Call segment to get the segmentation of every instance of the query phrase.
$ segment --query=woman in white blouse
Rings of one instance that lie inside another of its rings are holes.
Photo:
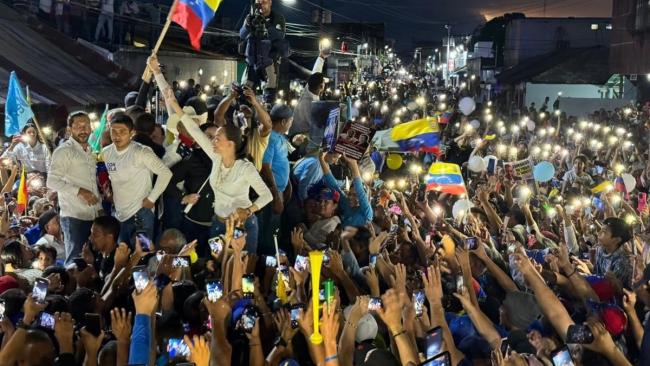
[[[168,124],[180,118],[180,122],[187,132],[212,160],[212,169],[209,180],[215,196],[214,207],[215,218],[213,222],[211,233],[212,237],[225,232],[225,220],[234,215],[239,224],[246,232],[246,251],[256,253],[257,247],[258,225],[255,213],[272,201],[272,194],[262,179],[253,163],[246,159],[246,139],[239,128],[231,124],[227,124],[217,130],[216,137],[212,141],[203,133],[191,114],[180,107],[174,96],[172,91],[161,72],[156,57],[152,55],[147,62],[153,72],[158,86],[164,95],[167,106],[172,109],[176,116],[171,116]],[[250,201],[249,195],[251,187],[259,197],[254,202]]]
[[[7,150],[3,153],[2,158],[11,158],[20,163],[25,167],[27,173],[32,173],[37,172],[43,174],[47,174],[49,166],[51,155],[48,147],[41,139],[34,124],[28,123],[22,130],[20,135],[14,137],[11,144]]]

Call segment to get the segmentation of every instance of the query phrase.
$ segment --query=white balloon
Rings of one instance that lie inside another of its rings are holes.
[[[479,156],[475,155],[470,158],[468,162],[468,166],[469,170],[476,173],[480,173],[486,170],[487,169],[487,165],[483,158]]]
[[[466,116],[470,115],[475,110],[476,106],[475,102],[472,98],[468,97],[463,97],[459,102],[458,106],[460,111]]]
[[[470,123],[470,124],[474,130],[477,130],[480,126],[480,122],[477,120],[472,120]]]
[[[530,120],[529,119],[526,123],[526,124],[528,131],[532,132],[536,131],[535,130],[536,125],[534,121]]]
[[[621,175],[621,179],[622,177],[627,192],[629,193],[633,191],[636,187],[636,179],[632,175],[628,173],[625,173]]]
[[[452,214],[453,218],[457,220],[461,219],[467,215],[470,211],[470,209],[475,206],[467,199],[461,199],[457,201],[453,204],[452,210]]]

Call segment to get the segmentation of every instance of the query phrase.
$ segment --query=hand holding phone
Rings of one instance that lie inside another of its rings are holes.
[[[152,246],[151,240],[144,234],[146,233],[138,233],[136,236],[138,240],[143,251],[147,252],[151,250]]]
[[[32,292],[32,296],[35,302],[42,304],[45,303],[45,298],[46,298],[49,285],[49,280],[42,278],[36,278],[34,284]]]
[[[590,344],[594,342],[594,336],[590,328],[585,324],[573,324],[568,327],[566,338],[566,344]]]
[[[254,275],[252,274],[247,274],[243,276],[242,277],[242,292],[246,295],[251,295],[253,294],[255,290],[254,283]]]
[[[177,256],[173,258],[172,263],[172,268],[186,268],[190,266],[190,257],[188,256]]]
[[[215,302],[223,296],[223,286],[220,280],[209,280],[206,284],[206,290],[208,301],[213,302]]]
[[[218,256],[221,252],[223,250],[224,244],[223,238],[221,236],[217,236],[208,240],[208,243],[213,255]]]
[[[371,311],[376,311],[382,308],[382,302],[381,298],[377,297],[372,297],[369,299],[368,306],[368,310]]]
[[[101,334],[101,318],[99,314],[93,313],[86,313],[85,316],[85,327],[88,332],[94,336],[97,337]]]
[[[138,293],[144,290],[150,281],[148,273],[144,266],[135,266],[133,270],[132,274],[136,290]]]

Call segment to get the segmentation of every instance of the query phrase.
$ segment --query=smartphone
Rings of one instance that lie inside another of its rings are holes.
[[[329,250],[330,249],[325,249],[323,252],[323,259],[322,264],[325,266],[329,266],[330,261]]]
[[[42,278],[36,278],[34,284],[32,292],[32,296],[34,300],[38,303],[45,303],[45,297],[46,299],[49,283],[48,279]]]
[[[152,244],[150,239],[143,233],[138,233],[136,236],[140,243],[140,245],[143,251],[147,252],[151,250],[152,248]]]
[[[265,261],[266,267],[276,267],[277,265],[277,258],[274,256],[266,256],[266,260]]]
[[[10,193],[9,192],[5,192],[4,195],[5,204],[7,204],[11,202],[12,198]]]
[[[86,262],[83,258],[79,257],[75,257],[77,258],[73,258],[73,262],[75,265],[78,271],[82,271],[88,266]]]
[[[552,361],[554,366],[575,366],[575,363],[567,346],[565,346],[556,350],[551,353]]]
[[[186,268],[190,266],[190,257],[188,256],[177,256],[173,258],[172,263],[172,268]]]
[[[4,299],[0,299],[0,321],[3,321],[5,316],[5,301]]]
[[[370,254],[369,259],[369,265],[371,268],[375,268],[377,262],[378,254]]]
[[[509,350],[510,346],[508,341],[508,337],[506,337],[501,339],[500,351],[504,358],[508,355],[509,355]]]
[[[487,167],[486,171],[488,176],[492,176],[496,174],[497,168],[497,159],[493,158],[489,158],[488,160]]]
[[[243,236],[245,231],[243,228],[235,228],[234,231],[233,235],[234,239],[237,239]]]
[[[638,193],[638,201],[637,210],[638,212],[642,212],[646,210],[647,206],[647,193],[643,192],[639,192],[641,193]]]
[[[604,171],[604,167],[602,166],[596,165],[595,168],[596,175],[602,175]]]
[[[418,202],[422,202],[425,201],[426,197],[426,193],[427,185],[424,183],[420,183],[418,189],[416,198]]]
[[[468,250],[475,250],[478,246],[478,241],[476,237],[469,237],[464,240],[465,249]]]
[[[295,270],[301,272],[307,270],[308,263],[308,259],[306,256],[298,255],[297,254],[294,266]]]
[[[415,291],[413,294],[413,301],[416,317],[421,317],[423,314],[424,303],[425,299],[425,295],[423,291]]]
[[[39,317],[38,325],[41,327],[46,328],[52,330],[54,330],[55,323],[55,319],[53,315],[49,313],[45,312],[42,312]]]
[[[221,236],[217,236],[208,240],[208,243],[211,250],[215,255],[219,255],[223,249],[224,244],[223,239]]]
[[[259,316],[259,313],[254,305],[247,305],[244,309],[240,318],[238,322],[237,327],[247,333],[251,333],[256,323]]]
[[[167,351],[170,359],[178,357],[187,357],[190,355],[189,348],[184,342],[183,339],[177,338],[169,338],[167,346]]]
[[[99,314],[93,313],[86,313],[85,316],[85,326],[87,331],[91,334],[96,337],[100,335],[101,331],[101,319]]]
[[[255,289],[254,288],[254,275],[252,274],[247,274],[242,277],[242,292],[245,294],[253,294]]]
[[[566,339],[566,344],[591,344],[594,340],[594,336],[591,330],[587,325],[583,324],[573,324],[568,327]]]
[[[369,300],[368,306],[368,310],[371,311],[376,311],[382,308],[382,302],[381,298],[377,297],[371,297]]]
[[[464,279],[462,275],[458,275],[456,279],[456,291],[459,292],[460,292],[463,287],[465,286]]]
[[[291,326],[294,330],[298,328],[298,320],[305,306],[304,304],[295,304],[291,306],[290,315],[291,322]]]
[[[215,302],[223,296],[223,284],[218,280],[208,280],[206,283],[206,290],[208,301],[213,302]]]
[[[441,327],[435,327],[426,333],[425,340],[425,357],[428,359],[433,357],[439,355],[442,350],[443,346],[443,335]]]
[[[138,293],[143,291],[146,287],[150,281],[148,273],[144,266],[135,266],[133,270],[132,274],[136,290]]]
[[[449,352],[444,352],[432,358],[428,359],[421,364],[420,366],[451,366],[451,358]]]

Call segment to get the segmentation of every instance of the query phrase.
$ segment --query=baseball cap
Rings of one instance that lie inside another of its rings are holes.
[[[339,201],[340,196],[339,192],[330,188],[324,188],[320,191],[319,196],[319,200],[331,200],[335,202]]]

